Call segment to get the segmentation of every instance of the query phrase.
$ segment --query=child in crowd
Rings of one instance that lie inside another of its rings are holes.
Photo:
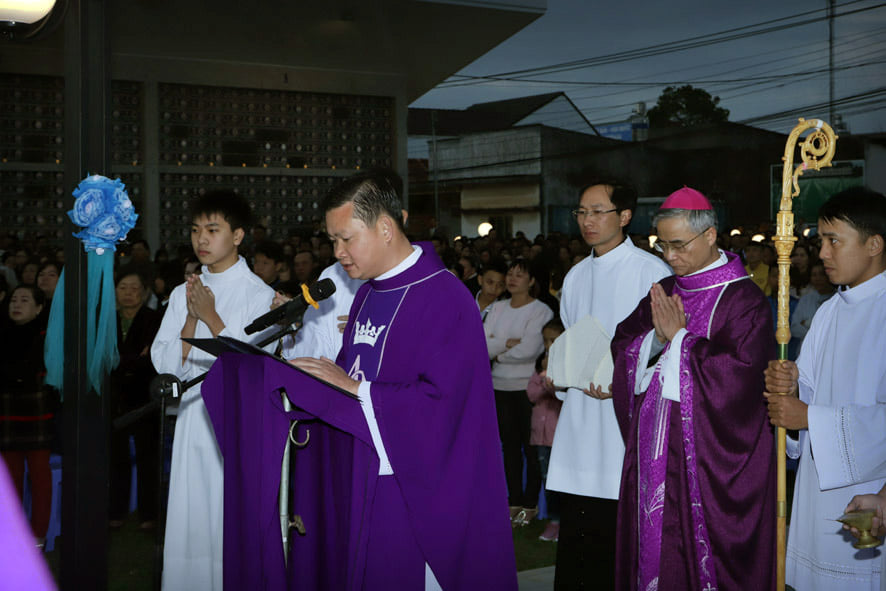
[[[503,260],[498,259],[491,261],[483,266],[480,276],[480,290],[476,293],[475,298],[482,315],[484,322],[493,303],[502,297],[505,291],[505,276],[507,272],[507,266]]]
[[[763,245],[759,242],[749,242],[745,249],[745,253],[746,263],[745,268],[748,274],[756,285],[763,291],[766,296],[770,295],[769,280],[769,267],[762,261]]]
[[[532,411],[530,444],[537,449],[549,522],[539,539],[543,541],[557,541],[560,528],[557,493],[546,489],[546,477],[553,439],[562,403],[554,394],[554,388],[547,383],[546,372],[548,353],[552,344],[565,330],[560,319],[553,319],[542,328],[544,351],[536,362],[536,371],[531,377],[526,389],[528,398],[534,405]]]
[[[191,205],[191,241],[193,249],[202,266],[201,273],[188,276],[186,282],[173,290],[157,336],[151,348],[151,357],[157,372],[174,374],[184,382],[208,371],[214,360],[212,356],[182,341],[186,337],[208,338],[223,335],[254,343],[265,337],[263,332],[246,337],[244,327],[269,309],[275,291],[250,270],[238,250],[248,229],[251,213],[249,205],[244,198],[230,191],[218,191],[199,196]],[[199,384],[183,393],[176,422],[172,456],[164,554],[163,589],[222,589],[223,485],[223,463],[210,420],[202,399]]]

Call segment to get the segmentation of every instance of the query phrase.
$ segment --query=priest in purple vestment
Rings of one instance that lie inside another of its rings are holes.
[[[366,538],[358,552],[361,556],[356,589],[517,589],[516,571],[491,379],[480,315],[473,298],[458,279],[447,271],[429,244],[411,244],[405,234],[403,212],[395,190],[384,175],[365,173],[349,178],[333,189],[323,202],[327,227],[337,258],[350,277],[368,280],[356,294],[345,330],[343,346],[336,363],[328,359],[300,358],[293,364],[342,389],[358,395],[377,461],[377,472],[368,483],[362,529]],[[299,396],[290,394],[297,406]]]
[[[717,249],[716,213],[702,193],[685,187],[667,198],[655,220],[659,238],[655,245],[676,273],[654,285],[632,314],[619,324],[611,345],[615,366],[612,390],[616,414],[626,445],[618,513],[616,589],[650,590],[773,589],[775,581],[775,476],[772,434],[765,405],[760,402],[765,367],[774,352],[772,311],[764,295],[748,276],[738,256]]]

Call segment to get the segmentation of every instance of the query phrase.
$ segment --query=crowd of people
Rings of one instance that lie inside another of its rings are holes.
[[[886,475],[881,444],[883,427],[886,392],[883,378],[886,208],[883,196],[860,189],[836,196],[823,208],[817,231],[797,237],[790,259],[790,341],[787,362],[775,361],[778,273],[773,237],[754,227],[720,232],[715,212],[703,194],[685,187],[669,197],[656,217],[656,237],[629,233],[637,193],[614,179],[596,179],[580,188],[574,213],[579,236],[563,234],[466,237],[431,236],[432,254],[410,245],[408,228],[397,214],[398,183],[368,174],[326,208],[328,234],[318,229],[275,239],[261,225],[250,228],[248,206],[234,193],[209,193],[193,204],[192,244],[152,252],[144,239],[127,244],[115,269],[120,363],[111,376],[111,410],[118,417],[149,402],[148,384],[157,371],[189,378],[209,369],[214,358],[180,341],[182,336],[231,336],[256,342],[242,331],[248,322],[328,275],[348,297],[337,301],[322,331],[306,331],[281,352],[288,358],[324,358],[295,364],[360,396],[379,459],[379,493],[388,507],[372,517],[374,547],[392,543],[384,524],[424,523],[430,517],[410,505],[415,474],[398,472],[398,462],[413,456],[395,448],[405,435],[371,411],[384,387],[384,356],[378,358],[378,377],[367,376],[365,335],[393,325],[378,322],[395,277],[435,277],[435,264],[449,271],[473,301],[484,336],[499,456],[490,487],[500,475],[511,527],[525,526],[538,516],[540,495],[544,495],[548,521],[539,539],[557,542],[556,588],[770,588],[774,580],[774,469],[771,424],[800,431],[789,453],[800,460],[788,552],[788,583],[799,589],[836,588],[863,580],[869,589],[881,579],[879,560],[852,558],[844,540],[822,523],[846,509],[875,509],[875,530],[882,528]],[[21,497],[26,465],[32,497],[31,527],[39,546],[46,537],[51,499],[48,456],[59,449],[59,394],[43,384],[43,342],[51,303],[63,266],[63,252],[3,235],[0,271],[0,327],[0,451]],[[222,581],[222,504],[205,491],[222,488],[222,463],[198,386],[186,393],[179,412],[173,450],[164,574],[167,589]],[[158,415],[148,414],[110,437],[110,527],[119,527],[130,508],[130,437],[138,466],[138,508],[141,527],[154,528],[157,515]],[[590,314],[612,341],[612,381],[579,388],[554,383],[546,373],[552,342]],[[397,529],[401,551],[428,569],[410,568],[409,581],[430,584],[454,579],[440,570],[442,557],[423,555]],[[370,557],[367,577],[393,584],[399,579],[382,566],[391,556],[383,551]],[[341,314],[356,295],[377,305],[372,321]],[[357,210],[367,183],[387,199],[372,216]],[[342,344],[345,333],[343,361],[355,365],[347,375],[331,363]],[[363,231],[379,244],[365,247],[355,237]],[[464,326],[460,351],[474,347]],[[453,339],[432,329],[424,338]],[[402,489],[388,485],[395,473]]]

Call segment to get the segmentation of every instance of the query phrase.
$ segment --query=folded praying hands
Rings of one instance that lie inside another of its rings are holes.
[[[675,294],[668,296],[660,284],[655,283],[650,290],[652,320],[656,337],[660,343],[671,340],[680,329],[686,327],[686,318],[682,300],[679,295]]]

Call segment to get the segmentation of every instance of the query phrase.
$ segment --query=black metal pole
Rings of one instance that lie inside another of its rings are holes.
[[[168,495],[167,487],[164,482],[164,473],[166,426],[167,419],[166,414],[167,409],[166,398],[162,397],[159,404],[159,423],[158,430],[159,444],[156,456],[155,475],[157,486],[157,492],[153,501],[155,505],[155,515],[157,515],[157,521],[154,533],[154,569],[152,587],[155,591],[160,591],[162,587],[162,576],[166,515],[166,506],[164,502]]]
[[[64,395],[62,431],[63,457],[61,570],[60,587],[64,589],[80,589],[103,590],[107,588],[108,502],[107,402],[88,387],[87,379],[86,310],[87,260],[80,242],[70,234],[77,229],[68,220],[65,244],[65,338]],[[109,56],[105,19],[105,2],[101,0],[70,0],[64,24],[65,46],[65,187],[69,193],[86,174],[107,174],[109,170],[107,117],[110,98]]]

